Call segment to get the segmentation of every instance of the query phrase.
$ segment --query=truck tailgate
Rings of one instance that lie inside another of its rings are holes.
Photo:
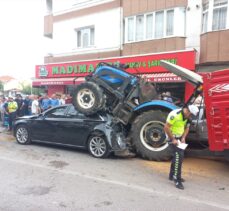
[[[203,83],[205,101],[206,109],[206,113],[208,130],[209,146],[210,150],[217,151],[221,151],[229,149],[229,69],[225,70],[222,70],[211,73],[204,75],[204,85]]]

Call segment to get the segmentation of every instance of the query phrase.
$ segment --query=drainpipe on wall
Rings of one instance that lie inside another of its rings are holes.
[[[123,34],[124,36],[123,32],[124,34],[123,26],[124,28],[123,23],[123,0],[120,0],[120,28],[121,26],[120,33],[120,54],[118,55],[123,56],[122,49],[123,51],[123,39],[124,38]]]

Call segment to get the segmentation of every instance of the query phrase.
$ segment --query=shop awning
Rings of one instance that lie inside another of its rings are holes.
[[[147,79],[150,81],[157,83],[166,83],[171,82],[169,83],[180,82],[185,82],[182,78],[172,73],[156,73],[152,74],[144,74],[140,76]]]
[[[70,85],[79,84],[85,81],[85,78],[83,77],[70,77],[66,78],[48,78],[36,79],[32,81],[32,85],[35,86],[57,85]],[[172,73],[154,73],[152,74],[141,74],[140,76],[149,80],[150,81],[157,83],[169,83],[167,82],[173,83],[180,82],[184,82],[184,80]]]
[[[32,81],[32,86],[38,86],[55,85],[70,85],[79,84],[85,81],[85,78],[83,77],[70,77],[68,78],[48,78],[40,79],[36,79]]]

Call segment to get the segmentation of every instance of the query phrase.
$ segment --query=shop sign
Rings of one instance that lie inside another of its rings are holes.
[[[38,73],[40,77],[47,77],[48,76],[48,72],[46,68],[46,66],[40,66],[39,68],[39,72]]]
[[[179,51],[181,52],[176,52],[160,54],[143,55],[139,56],[125,57],[121,57],[109,59],[99,60],[83,61],[67,63],[58,64],[36,65],[36,78],[48,77],[52,78],[59,77],[64,77],[85,76],[91,73],[96,69],[97,65],[101,62],[105,62],[116,65],[121,63],[122,64],[130,65],[129,66],[128,72],[136,74],[147,74],[154,73],[169,72],[160,65],[160,60],[165,60],[174,64],[177,64],[183,67],[191,70],[195,70],[195,51]]]

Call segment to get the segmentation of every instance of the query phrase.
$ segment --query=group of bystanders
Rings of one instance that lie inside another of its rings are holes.
[[[0,97],[0,110],[1,114],[0,119],[2,122],[2,126],[6,127],[10,132],[12,129],[12,124],[16,117],[26,116],[31,115],[35,115],[40,113],[48,109],[53,107],[70,103],[72,103],[72,99],[70,95],[69,94],[65,95],[60,94],[56,93],[57,94],[52,94],[51,98],[47,94],[43,95],[27,95],[24,99],[21,94],[17,94],[15,98],[11,96],[7,97],[3,96]]]

